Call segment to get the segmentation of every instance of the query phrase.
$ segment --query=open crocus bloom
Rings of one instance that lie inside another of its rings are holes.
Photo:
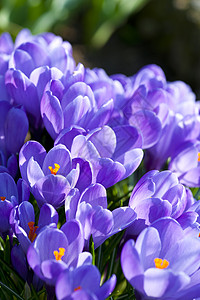
[[[112,275],[110,279],[101,286],[100,285],[101,278],[100,273],[96,266],[90,265],[83,265],[73,270],[65,269],[60,275],[56,283],[56,293],[57,299],[61,300],[80,299],[84,299],[99,300],[106,299],[112,292],[115,286],[116,282],[116,276]]]
[[[71,155],[68,149],[63,145],[58,145],[54,147],[47,153],[43,146],[39,143],[35,141],[30,141],[25,144],[21,149],[19,157],[20,169],[23,179],[27,181],[30,185],[31,191],[35,197],[40,207],[46,202],[52,205],[56,208],[60,206],[64,203],[66,197],[69,193],[75,186],[79,188],[77,184],[83,169],[83,178],[82,176],[83,181],[82,186],[89,180],[91,184],[91,176],[90,171],[84,173],[84,166],[80,167],[80,164],[76,164],[73,168]],[[83,179],[85,174],[87,181]]]
[[[80,226],[78,221],[74,220],[66,223],[62,226],[60,230],[56,228],[52,228],[51,226],[47,227],[41,232],[39,233],[34,242],[30,246],[27,253],[27,259],[30,266],[34,271],[36,275],[50,285],[54,285],[61,271],[70,268],[75,268],[81,265],[86,264],[91,264],[92,258],[90,252],[82,252],[84,244],[84,239],[82,235],[82,230]]]
[[[136,241],[130,240],[124,245],[121,256],[121,264],[124,275],[131,284],[138,292],[140,296],[140,299],[172,299],[192,299],[194,298],[185,298],[184,295],[188,293],[188,291],[199,293],[200,289],[197,284],[197,276],[200,263],[200,253],[199,249],[200,245],[200,241],[197,237],[185,236],[182,228],[175,220],[166,217],[158,220],[152,224],[152,226],[147,228],[141,232]],[[198,278],[198,285],[200,280]]]

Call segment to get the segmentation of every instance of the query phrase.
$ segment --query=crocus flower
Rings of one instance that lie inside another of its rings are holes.
[[[13,178],[7,173],[0,173],[0,195],[1,193],[0,200],[0,233],[2,233],[7,232],[10,228],[9,219],[10,213],[13,207],[18,204],[18,193],[16,183],[15,183]]]
[[[26,114],[22,109],[13,107],[6,101],[0,101],[0,150],[3,154],[4,155],[6,160],[8,159],[11,154],[15,154],[18,153],[23,144],[25,139],[28,132],[28,126],[29,128],[28,120]]]
[[[116,281],[116,276],[112,275],[110,279],[100,286],[101,276],[99,271],[96,266],[90,265],[84,265],[72,270],[67,269],[63,271],[57,279],[55,288],[56,294],[58,300],[82,299],[101,300],[106,299],[111,294],[115,287]]]
[[[92,258],[90,252],[82,252],[84,244],[84,239],[82,235],[82,231],[78,221],[73,220],[66,223],[62,226],[60,230],[55,228],[47,227],[41,232],[39,233],[34,242],[30,246],[27,253],[27,259],[30,266],[37,275],[49,285],[55,285],[58,275],[64,270],[70,268],[75,268],[81,265],[86,264],[91,264]]]
[[[21,179],[18,180],[17,185],[15,182],[13,178],[7,173],[0,173],[0,233],[5,233],[9,231],[10,229],[9,219],[12,208],[18,205],[22,202],[24,201],[28,201],[30,192],[28,187],[26,183]]]
[[[180,225],[174,219],[164,217],[158,220],[149,227],[143,230],[135,242],[132,240],[127,241],[122,250],[121,259],[122,270],[126,278],[137,291],[139,295],[139,299],[143,299],[147,300],[154,299],[194,299],[190,296],[185,297],[188,291],[195,291],[199,293],[199,272],[198,270],[200,266],[200,254],[199,250],[200,242],[199,238],[184,235],[184,232]],[[194,286],[198,283],[198,287]]]
[[[103,126],[103,127],[95,129],[86,135],[80,134],[80,128],[73,128],[70,130],[63,130],[55,141],[55,145],[61,143],[65,144],[70,148],[73,159],[82,159],[85,161],[89,161],[92,166],[93,178],[93,183],[97,182],[102,184],[107,188],[113,185],[117,182],[126,178],[136,170],[142,160],[143,152],[141,148],[142,142],[141,136],[135,128],[131,126],[121,126],[113,128],[113,129],[108,126]]]
[[[82,169],[84,173],[84,166],[80,167],[77,165],[73,169],[71,155],[68,149],[63,145],[58,145],[54,147],[47,153],[43,146],[39,143],[35,141],[28,141],[22,148],[19,155],[19,161],[21,174],[23,179],[27,181],[30,186],[31,190],[37,201],[40,208],[44,203],[48,203],[52,205],[56,208],[62,205],[65,201],[65,197],[69,194],[70,190],[74,188],[78,182],[79,177]],[[90,178],[90,173],[88,174],[89,178]]]
[[[30,202],[24,201],[19,206],[15,206],[11,211],[9,221],[14,233],[17,237],[24,252],[27,253],[28,248],[35,239],[38,234],[47,226],[57,227],[58,219],[58,214],[54,208],[54,207],[46,203],[41,207],[40,212],[38,223],[36,226],[35,221],[35,215],[33,206]]]
[[[75,219],[79,220],[82,226],[83,230],[83,234],[85,241],[85,248],[88,249],[89,247],[89,241],[92,234],[95,249],[99,246],[107,239],[111,236],[121,231],[129,226],[133,223],[136,218],[136,214],[134,210],[129,207],[120,207],[115,209],[111,211],[107,208],[107,204],[106,189],[102,185],[98,184],[94,184],[86,188],[81,195],[78,193],[74,193],[72,197],[66,198],[65,204],[66,220]]]
[[[96,101],[95,96],[90,86],[84,82],[84,67],[80,63],[72,74],[59,80],[53,80],[44,94],[41,101],[41,112],[45,126],[51,137],[55,140],[59,133],[63,129],[69,129],[73,126],[79,126],[88,131],[101,126],[105,125],[108,121],[112,113],[113,104],[113,100],[111,97],[102,103]]]
[[[129,206],[134,209],[137,214],[137,219],[133,225],[126,232],[134,236],[138,234],[141,230],[148,226],[156,220],[162,217],[170,216],[176,219],[181,216],[184,211],[186,210],[188,194],[187,194],[184,186],[179,183],[177,176],[170,171],[164,171],[160,172],[157,170],[153,170],[146,173],[138,182],[134,188],[131,195],[129,202]]]
[[[42,119],[40,113],[40,102],[46,85],[50,79],[52,80],[60,78],[65,74],[72,73],[75,67],[75,63],[72,54],[72,48],[69,42],[63,42],[62,38],[49,33],[34,36],[27,30],[22,30],[17,37],[15,43],[13,46],[13,51],[9,54],[8,69],[5,75],[5,81],[6,89],[14,104],[23,105],[30,121],[32,128],[38,130],[42,125]]]

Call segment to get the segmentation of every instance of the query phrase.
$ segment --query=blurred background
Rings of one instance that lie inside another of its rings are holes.
[[[122,73],[128,76],[132,75],[145,65],[153,63],[157,64],[161,66],[166,75],[168,81],[180,80],[184,81],[190,85],[197,96],[198,101],[200,98],[200,0],[80,0],[0,0],[0,33],[7,31],[15,38],[19,31],[23,28],[29,28],[34,35],[45,31],[49,31],[62,36],[64,40],[68,40],[72,44],[75,59],[77,63],[81,62],[87,67],[93,68],[95,67],[104,68],[109,75],[117,73]]]

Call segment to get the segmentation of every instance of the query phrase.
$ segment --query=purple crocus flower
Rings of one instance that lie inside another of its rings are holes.
[[[147,226],[148,226],[156,220],[162,217],[169,216],[175,219],[181,216],[186,209],[188,205],[188,200],[190,203],[190,198],[183,185],[179,183],[178,179],[176,175],[170,171],[164,171],[160,172],[157,170],[153,170],[146,173],[138,182],[134,188],[131,195],[129,202],[129,206],[134,209],[137,214],[137,219],[132,226],[127,229],[127,234],[134,236],[138,235],[138,233]]]
[[[79,220],[82,226],[83,230],[83,234],[85,241],[85,248],[89,249],[89,244],[91,234],[94,242],[94,247],[96,248],[99,246],[107,239],[111,236],[121,231],[129,226],[133,223],[136,218],[136,214],[134,210],[129,207],[120,207],[115,209],[111,211],[107,208],[107,204],[106,189],[102,185],[98,184],[93,184],[84,190],[84,191],[81,195],[76,192],[71,196],[66,198],[65,204],[66,220],[75,219]]]
[[[29,76],[25,74],[19,69],[9,69],[6,73],[5,78],[5,82],[7,90],[10,96],[13,100],[15,105],[23,105],[24,108],[29,118],[30,124],[33,128],[38,129],[42,126],[42,120],[40,112],[40,103],[44,90],[50,79],[57,79],[63,76],[62,72],[56,68],[51,68],[45,65],[37,68],[33,69]]]
[[[42,124],[42,119],[40,113],[40,102],[47,83],[51,80],[61,78],[65,74],[72,73],[75,67],[75,63],[72,54],[72,48],[69,42],[63,42],[62,38],[49,33],[45,33],[40,35],[32,36],[29,30],[22,30],[17,37],[12,53],[9,56],[8,69],[5,75],[5,83],[7,91],[15,104],[19,104],[24,106],[25,110],[28,115],[32,128],[38,130]]]
[[[80,167],[78,163],[73,169],[71,155],[68,149],[63,145],[58,145],[54,147],[47,153],[43,146],[39,143],[35,141],[28,141],[22,148],[19,155],[19,162],[21,174],[23,179],[27,181],[30,186],[31,190],[37,201],[40,208],[46,202],[52,205],[56,208],[60,206],[65,202],[65,198],[74,187],[78,184],[78,180],[80,177],[80,172],[85,170],[83,165]],[[88,178],[91,178],[89,172]],[[87,172],[85,176],[87,177]],[[83,184],[84,187],[84,181]]]
[[[55,141],[55,144],[64,143],[71,149],[72,159],[82,159],[85,161],[89,161],[92,166],[93,178],[93,183],[97,182],[102,184],[107,188],[113,185],[117,182],[126,178],[136,170],[142,160],[143,152],[141,148],[142,142],[142,138],[136,129],[131,126],[121,126],[113,128],[113,129],[108,126],[104,126],[101,128],[97,128],[86,135],[80,134],[82,128],[73,128],[70,130],[63,130]]]
[[[28,128],[29,126],[27,117],[25,113],[22,109],[13,107],[6,101],[0,101],[0,150],[4,155],[7,160],[11,154],[15,154],[18,153],[23,144],[25,139],[28,132]],[[20,132],[19,130],[20,127]]]
[[[112,113],[113,104],[113,100],[111,97],[102,103],[96,101],[95,96],[90,86],[84,82],[84,67],[80,63],[75,70],[70,76],[64,77],[60,80],[54,80],[49,84],[49,88],[45,92],[41,101],[41,112],[45,126],[53,139],[56,139],[59,133],[63,129],[69,129],[73,126],[79,126],[88,131],[101,126],[105,125],[108,121]]]
[[[9,219],[12,208],[24,201],[28,201],[30,192],[28,187],[26,183],[21,179],[18,180],[17,185],[16,184],[13,178],[7,173],[0,173],[0,233],[5,233],[9,231],[10,229]]]
[[[13,178],[7,173],[0,173],[0,233],[5,233],[9,231],[10,229],[9,218],[12,208],[18,204],[18,192],[16,184]]]
[[[43,280],[49,285],[55,285],[58,276],[63,270],[71,268],[76,268],[84,264],[91,264],[92,260],[91,254],[88,252],[83,252],[84,240],[81,227],[78,221],[73,220],[66,223],[62,226],[60,230],[55,228],[47,227],[41,232],[39,233],[34,242],[30,246],[27,253],[27,259],[30,266],[36,274],[39,277]]]
[[[143,230],[135,242],[132,240],[127,241],[122,250],[121,259],[122,270],[126,278],[137,291],[138,293],[138,299],[143,299],[147,300],[154,299],[193,299],[192,296],[185,297],[186,293],[188,295],[188,291],[199,293],[199,278],[200,256],[199,248],[200,246],[200,242],[199,238],[189,236],[185,236],[184,232],[180,225],[173,219],[164,217],[158,220],[149,227]],[[198,283],[198,287],[194,286]]]
[[[58,300],[82,299],[101,300],[106,299],[111,294],[115,287],[116,283],[116,276],[112,275],[110,279],[100,286],[101,276],[99,271],[96,266],[90,265],[84,265],[72,270],[67,269],[63,271],[57,279],[55,288],[56,294]]]
[[[39,218],[37,227],[35,224],[35,215],[33,206],[30,202],[24,201],[19,206],[15,206],[11,211],[9,221],[14,233],[17,237],[24,252],[27,253],[28,248],[35,239],[38,234],[47,226],[57,227],[58,219],[58,214],[54,208],[54,207],[47,203],[46,203],[41,207],[40,212]]]

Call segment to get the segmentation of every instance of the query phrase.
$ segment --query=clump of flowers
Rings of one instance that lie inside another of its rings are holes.
[[[45,33],[33,36],[29,30],[23,29],[13,43],[10,34],[5,33],[0,36],[0,249],[0,298],[6,299],[10,297],[65,300],[76,299],[98,300],[109,299],[165,300],[176,299],[195,300],[200,294],[200,207],[199,203],[200,173],[200,127],[199,104],[190,87],[182,81],[168,82],[162,69],[155,65],[148,65],[129,77],[122,74],[107,75],[104,69],[90,69],[75,61],[70,43],[51,33]]]

